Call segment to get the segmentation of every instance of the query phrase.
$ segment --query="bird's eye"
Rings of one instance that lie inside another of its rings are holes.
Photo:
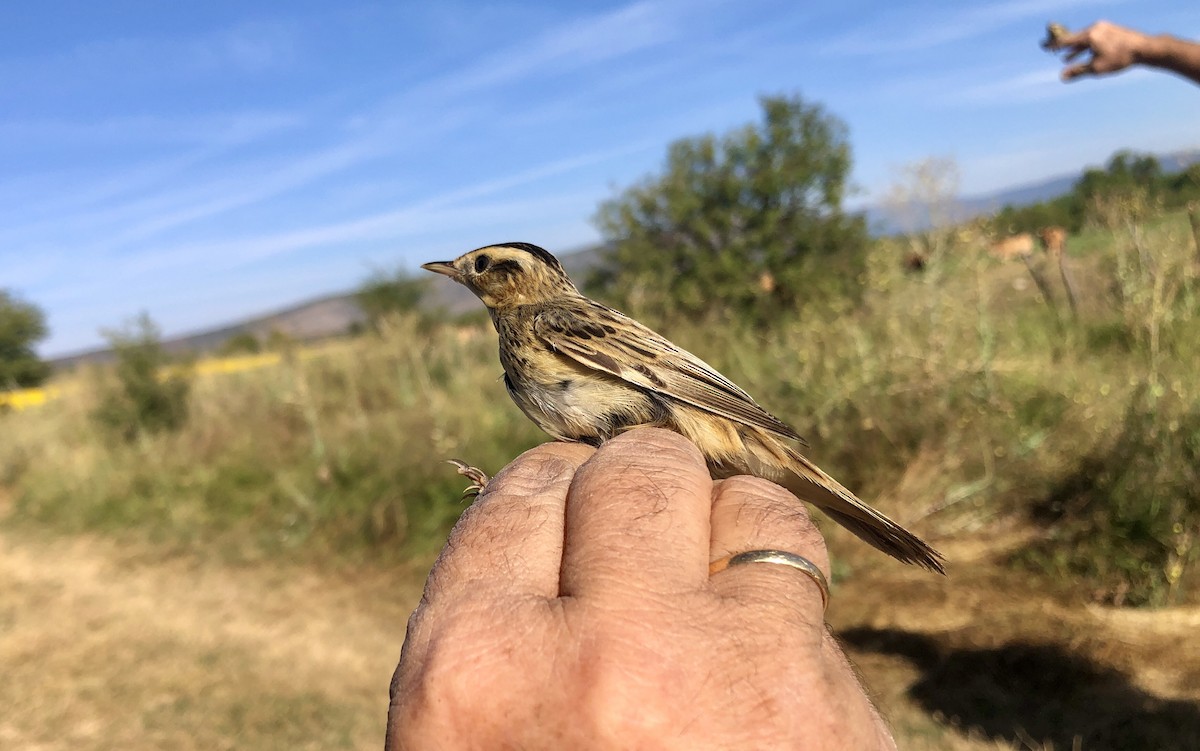
[[[485,272],[490,264],[491,258],[485,254],[477,257],[474,263],[474,270],[477,274]]]

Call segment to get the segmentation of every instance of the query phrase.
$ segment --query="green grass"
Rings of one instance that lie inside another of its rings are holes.
[[[815,461],[886,511],[934,538],[980,533],[999,520],[1021,520],[1039,530],[1034,542],[1013,563],[1054,577],[1071,576],[1090,597],[1136,604],[1173,602],[1195,594],[1200,510],[1195,469],[1200,443],[1200,291],[1185,217],[1174,215],[1110,231],[1089,230],[1071,239],[1068,250],[1081,295],[1078,317],[1067,312],[1056,270],[1041,263],[1057,300],[1044,302],[1021,264],[1001,265],[979,247],[959,244],[921,276],[903,272],[901,246],[878,242],[867,261],[862,304],[816,303],[778,320],[765,332],[729,319],[658,327],[661,331],[721,369],[809,439]],[[180,432],[143,435],[130,444],[110,440],[89,418],[97,391],[89,388],[40,410],[0,416],[0,480],[15,496],[14,523],[39,523],[66,531],[94,530],[148,536],[169,546],[219,550],[236,557],[412,556],[436,549],[463,506],[457,499],[465,483],[444,460],[457,457],[491,472],[544,438],[511,404],[500,381],[494,334],[484,322],[431,327],[411,317],[391,319],[381,330],[270,369],[197,381],[192,391],[189,421]],[[839,530],[829,531],[832,546],[858,551]]]
[[[0,479],[16,487],[16,516],[67,530],[141,531],[167,544],[198,548],[217,546],[234,555],[286,554],[312,558],[328,554],[407,555],[435,549],[463,507],[457,500],[466,482],[443,460],[458,457],[493,471],[539,439],[538,433],[510,404],[495,376],[500,370],[484,332],[447,330],[435,339],[417,332],[414,322],[397,319],[382,337],[367,337],[337,345],[312,358],[293,358],[278,367],[196,382],[189,421],[182,431],[139,436],[132,444],[113,440],[88,417],[92,395],[86,388],[76,399],[56,401],[40,411],[7,416],[17,439],[0,449]]]

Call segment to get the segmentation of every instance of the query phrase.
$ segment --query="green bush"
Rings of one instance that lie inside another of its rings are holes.
[[[6,290],[0,289],[0,389],[35,387],[44,382],[50,373],[50,366],[40,359],[32,346],[45,338],[49,332],[41,309],[16,297]]]
[[[246,354],[259,354],[263,348],[262,344],[256,335],[247,331],[243,331],[232,336],[223,342],[218,351],[221,355],[228,356]]]
[[[1155,156],[1123,150],[1113,154],[1103,169],[1092,168],[1085,171],[1066,194],[1044,201],[1020,206],[1006,205],[987,222],[993,233],[1003,235],[1025,232],[1035,233],[1046,226],[1062,226],[1073,234],[1079,232],[1087,223],[1107,225],[1108,206],[1138,199],[1162,208],[1177,209],[1200,197],[1200,164],[1195,164],[1178,173],[1165,173]]]
[[[422,277],[413,278],[404,268],[389,272],[377,268],[362,284],[355,294],[355,298],[366,319],[365,326],[378,331],[383,320],[391,316],[416,313],[428,287],[429,280]],[[357,329],[362,327],[354,327],[353,333],[359,333]]]
[[[186,422],[188,415],[189,375],[177,368],[168,372],[169,359],[161,344],[158,330],[149,316],[143,313],[126,330],[105,332],[116,359],[112,374],[101,387],[101,398],[93,414],[95,420],[104,428],[129,442],[141,435],[180,430]]]
[[[1161,605],[1174,603],[1200,579],[1200,478],[1200,408],[1162,390],[1145,386],[1131,397],[1120,431],[1075,462],[1046,497],[1033,508],[1033,519],[1048,530],[1044,538],[1015,557],[1019,563],[1079,582],[1093,599],[1129,605]]]
[[[724,134],[682,139],[670,145],[664,173],[646,179],[602,204],[595,219],[607,243],[604,257],[587,286],[628,311],[662,320],[726,315],[766,323],[816,298],[856,293],[867,244],[866,220],[842,209],[853,161],[845,124],[818,105],[797,97],[762,98],[762,121]]]

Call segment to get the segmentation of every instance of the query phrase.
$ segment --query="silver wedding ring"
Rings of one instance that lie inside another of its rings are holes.
[[[812,579],[817,585],[821,594],[823,611],[827,608],[829,599],[829,586],[825,576],[818,566],[808,559],[796,554],[781,550],[766,549],[748,551],[724,557],[710,563],[709,572],[710,576],[733,566],[752,563],[768,563],[787,566],[800,571]]]

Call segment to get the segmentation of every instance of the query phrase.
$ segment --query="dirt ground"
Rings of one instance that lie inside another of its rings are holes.
[[[1200,740],[1200,606],[1135,611],[1090,605],[1065,582],[1061,592],[1046,593],[1044,584],[991,560],[1008,546],[1020,543],[1020,534],[1009,540],[977,540],[942,546],[950,565],[947,577],[931,577],[907,567],[880,565],[851,579],[835,592],[829,619],[895,729],[902,749],[1198,749]]]
[[[423,572],[316,572],[306,569],[229,565],[125,548],[106,538],[61,539],[2,529],[0,539],[0,749],[380,749],[390,676],[398,656],[408,613],[418,598]],[[1180,749],[1200,747],[1200,608],[1141,611],[1102,609],[1035,591],[1016,574],[987,562],[982,545],[960,544],[944,551],[955,564],[945,579],[881,560],[835,588],[829,616],[906,749]]]

